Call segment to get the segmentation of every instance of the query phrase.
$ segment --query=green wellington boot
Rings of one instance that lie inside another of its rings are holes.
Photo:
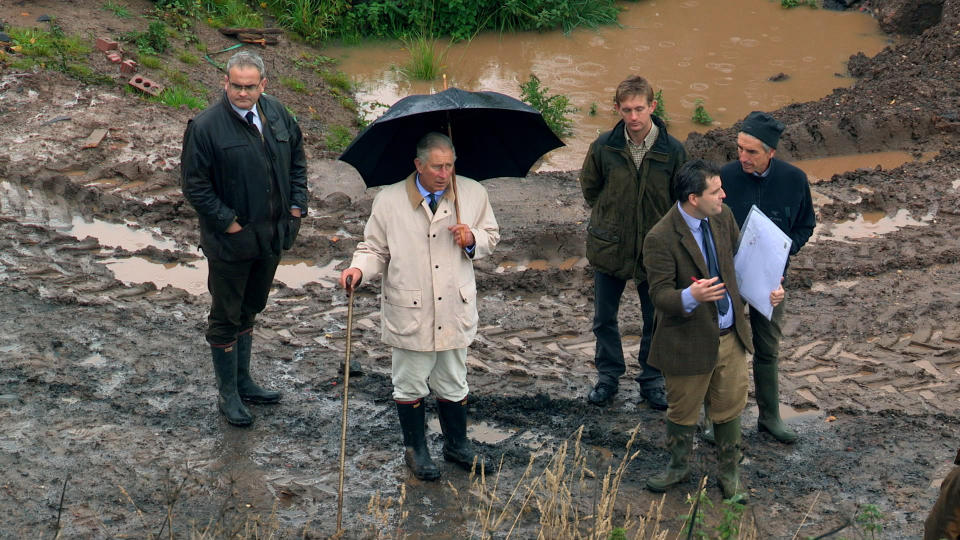
[[[218,387],[218,407],[229,423],[238,426],[249,426],[253,421],[253,416],[242,402],[237,390],[237,347],[233,345],[228,347],[221,347],[211,346],[212,356]]]
[[[748,493],[741,482],[739,471],[739,465],[742,457],[740,448],[741,436],[740,418],[738,417],[733,420],[722,424],[714,424],[718,453],[718,463],[719,471],[718,478],[724,499],[729,499],[741,493],[740,502],[744,503],[748,502]]]
[[[440,471],[430,456],[425,439],[425,408],[421,399],[411,403],[396,403],[403,436],[404,452],[405,463],[418,479],[431,481],[440,478]]]
[[[778,362],[762,363],[754,362],[754,371],[755,393],[759,411],[758,422],[758,430],[770,433],[774,438],[783,443],[792,444],[798,439],[797,434],[786,427],[780,416],[779,409],[778,370]]]
[[[468,471],[474,469],[474,461],[476,460],[476,471],[478,475],[483,471],[490,473],[490,466],[477,451],[467,436],[467,425],[466,421],[467,405],[467,400],[465,397],[462,401],[455,402],[439,399],[437,400],[439,419],[444,438],[443,455],[445,460],[456,464]]]
[[[692,449],[693,437],[697,426],[682,426],[667,420],[667,435],[666,446],[672,458],[665,472],[647,479],[645,487],[654,492],[663,492],[671,486],[688,480],[690,476],[689,455]]]
[[[250,374],[250,362],[252,350],[252,332],[247,332],[238,336],[236,348],[237,352],[237,381],[238,393],[243,400],[259,404],[274,404],[279,402],[281,398],[281,392],[262,388],[254,382]]]

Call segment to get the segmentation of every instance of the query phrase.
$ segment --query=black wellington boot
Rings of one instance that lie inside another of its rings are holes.
[[[237,349],[235,344],[227,347],[211,346],[212,356],[218,387],[218,407],[229,423],[238,426],[249,426],[253,420],[253,416],[242,402],[237,390]]]
[[[279,402],[281,398],[281,392],[262,388],[252,380],[249,369],[252,349],[252,332],[247,332],[238,336],[237,343],[237,389],[241,399],[250,402],[260,404],[274,404]]]
[[[398,414],[401,426],[405,451],[404,456],[406,465],[418,479],[431,481],[440,478],[440,471],[431,458],[425,440],[425,408],[421,400],[411,403],[396,402]]]
[[[490,472],[490,467],[485,462],[482,455],[478,454],[473,445],[467,437],[466,417],[467,413],[467,398],[456,402],[438,399],[437,403],[441,428],[444,436],[443,455],[445,460],[456,464],[468,471],[473,469],[476,458],[476,473],[480,474],[483,470]]]

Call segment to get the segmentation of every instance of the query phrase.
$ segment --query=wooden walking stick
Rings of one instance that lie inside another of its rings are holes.
[[[343,369],[344,376],[343,389],[342,424],[340,446],[339,471],[338,498],[337,525],[337,533],[342,532],[343,491],[344,481],[344,470],[346,434],[347,426],[348,394],[350,371],[351,341],[354,291],[352,284],[352,275],[346,281],[348,292],[348,303],[347,326],[345,354],[345,359]]]

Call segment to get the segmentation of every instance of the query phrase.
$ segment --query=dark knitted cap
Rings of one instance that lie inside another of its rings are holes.
[[[778,140],[785,126],[768,114],[760,111],[753,111],[744,119],[740,131],[752,136],[758,139],[773,149],[777,147]]]

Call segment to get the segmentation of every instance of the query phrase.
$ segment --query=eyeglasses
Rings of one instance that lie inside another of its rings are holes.
[[[230,88],[236,92],[244,92],[251,93],[255,91],[260,87],[260,83],[255,84],[251,85],[240,85],[229,81]]]

